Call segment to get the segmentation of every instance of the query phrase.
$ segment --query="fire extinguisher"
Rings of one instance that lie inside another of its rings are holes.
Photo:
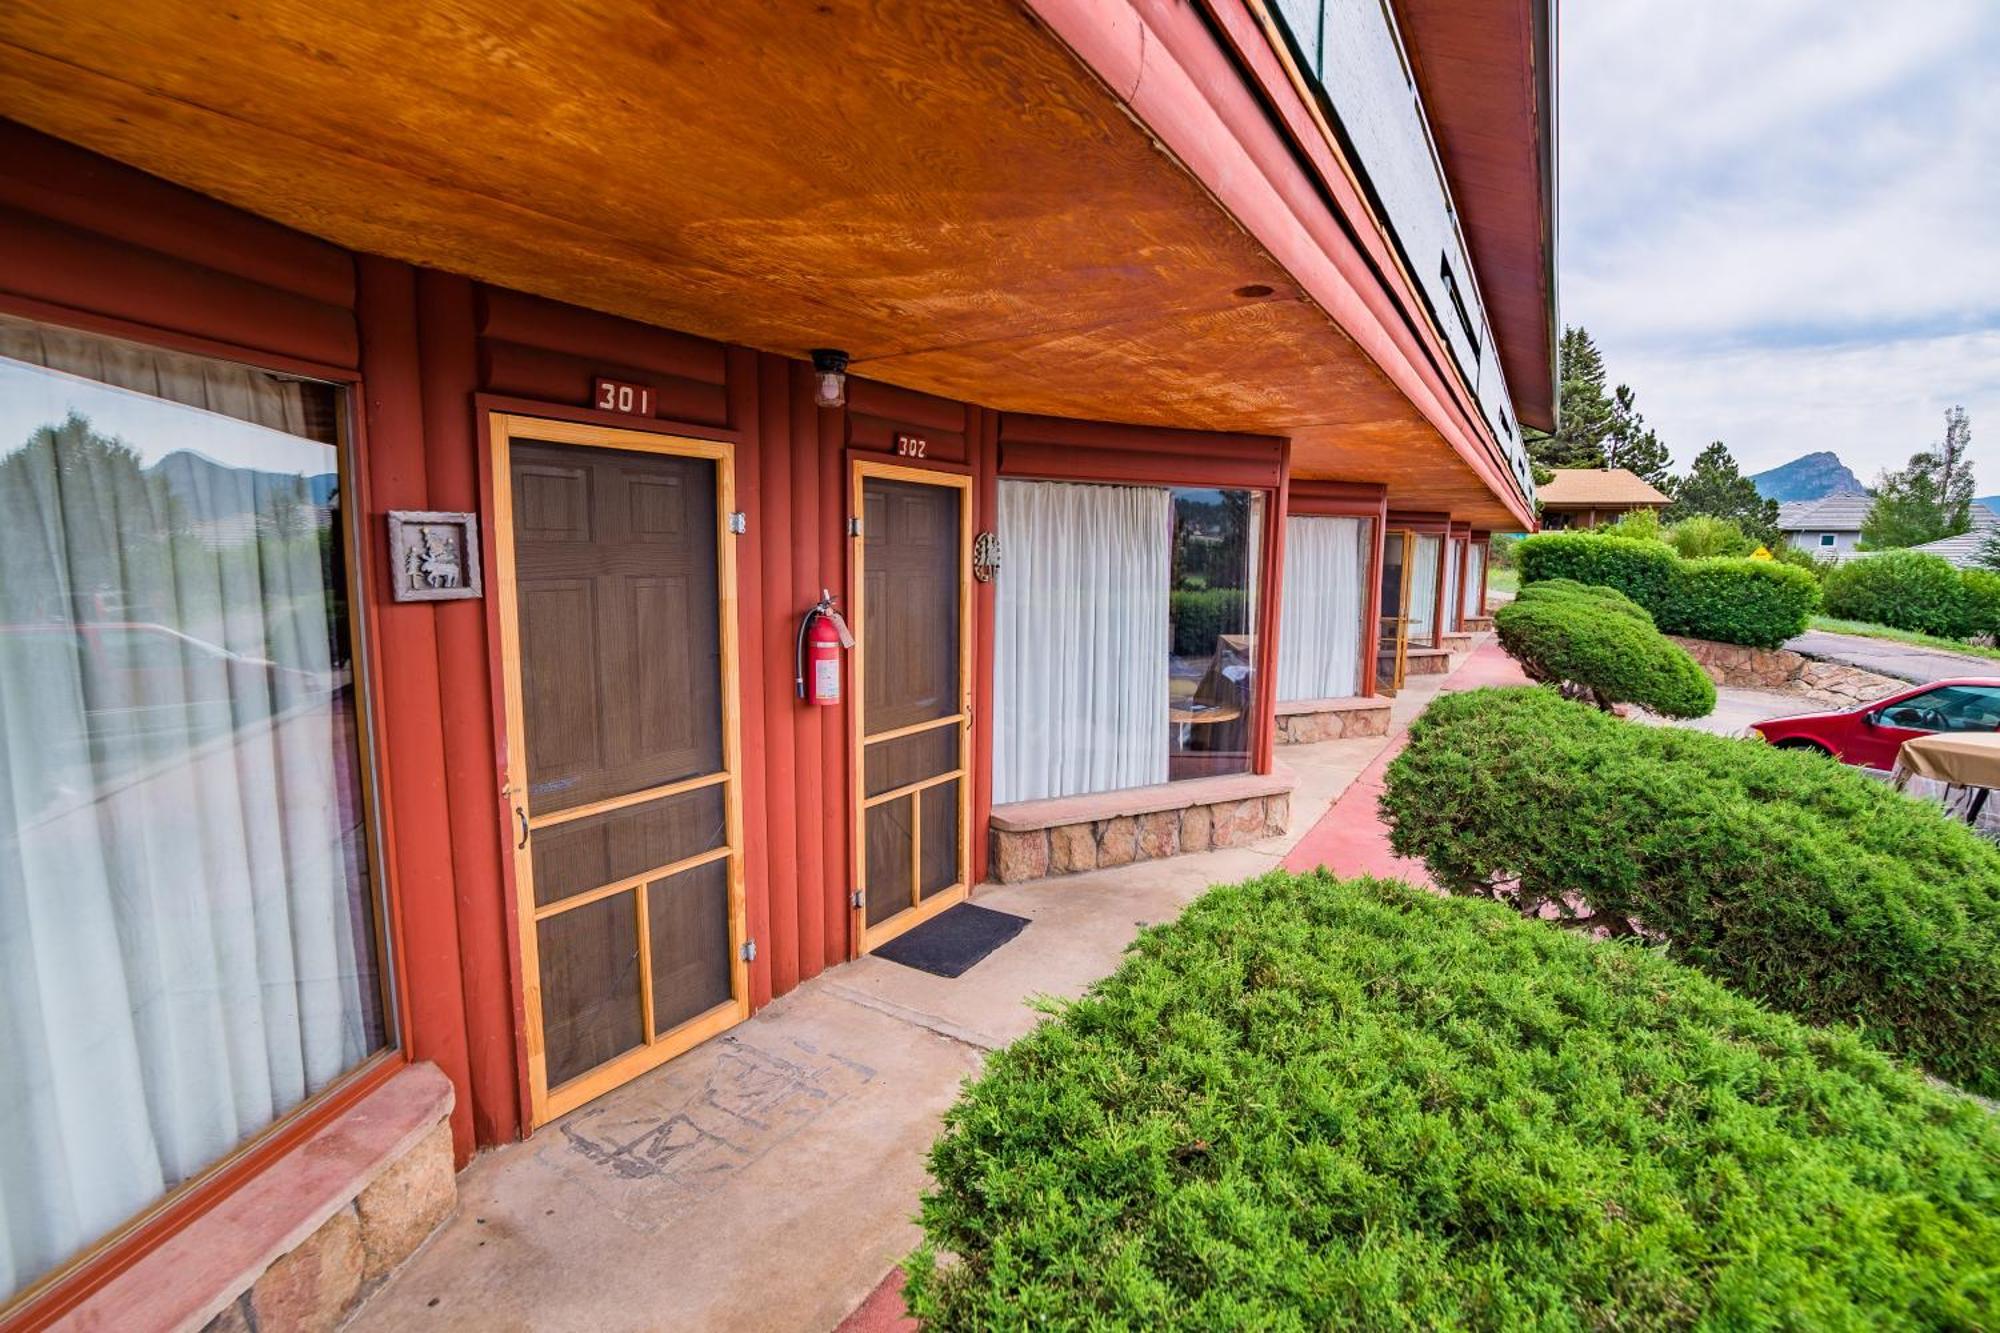
[[[840,651],[853,648],[855,642],[829,590],[823,589],[821,599],[805,615],[800,625],[795,654],[796,675],[795,686],[799,697],[817,705],[836,706],[841,698]],[[812,684],[808,693],[808,673]]]

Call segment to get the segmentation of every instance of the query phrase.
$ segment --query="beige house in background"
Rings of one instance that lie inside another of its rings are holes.
[[[1543,529],[1594,528],[1601,523],[1612,522],[1637,509],[1662,510],[1672,502],[1669,497],[1632,472],[1621,468],[1556,469],[1551,480],[1537,489]]]

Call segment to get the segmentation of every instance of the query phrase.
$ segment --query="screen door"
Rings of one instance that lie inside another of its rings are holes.
[[[1378,694],[1393,695],[1404,685],[1408,644],[1413,534],[1407,531],[1386,531],[1383,553],[1376,681]]]
[[[496,536],[508,718],[508,831],[514,859],[534,1123],[553,1119],[746,1016],[735,693],[732,538],[727,531],[730,479],[727,445],[518,417],[496,417],[493,424]]]
[[[882,464],[858,463],[853,496],[861,530],[853,540],[858,598],[854,671],[860,698],[856,730],[856,936],[864,953],[967,896],[968,884],[970,693],[968,629],[970,576],[969,478]]]

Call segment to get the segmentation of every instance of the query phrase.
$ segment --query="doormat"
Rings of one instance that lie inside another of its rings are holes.
[[[875,956],[945,978],[957,978],[1015,936],[1030,922],[1026,918],[962,902],[873,951]]]

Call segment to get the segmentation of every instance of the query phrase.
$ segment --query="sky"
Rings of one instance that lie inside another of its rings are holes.
[[[2000,493],[2000,0],[1914,0],[1897,6],[1811,0],[1574,0],[1560,6],[1560,299],[1563,321],[1587,327],[1604,356],[1610,381],[1632,385],[1639,409],[1673,451],[1677,471],[1713,438],[1725,441],[1747,474],[1820,450],[1833,450],[1865,483],[1941,438],[1946,407],[1968,408],[1979,494]]]

